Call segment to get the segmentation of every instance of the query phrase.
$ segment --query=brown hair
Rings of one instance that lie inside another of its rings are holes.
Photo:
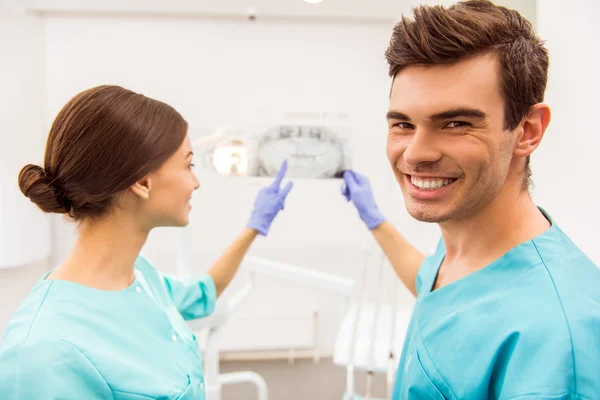
[[[393,77],[407,65],[431,65],[450,64],[471,56],[488,52],[495,53],[499,58],[501,71],[500,86],[505,105],[505,129],[515,129],[532,106],[543,101],[547,81],[549,61],[548,53],[541,40],[537,37],[531,24],[516,11],[495,5],[488,0],[473,0],[458,3],[448,8],[441,6],[421,6],[414,9],[414,20],[409,20],[405,17],[395,26],[386,55],[389,66],[389,74]],[[528,156],[525,168],[525,181],[529,185],[531,173]]]
[[[187,134],[187,123],[180,114],[169,105],[118,86],[100,86],[85,91],[77,95],[64,106],[52,124],[46,146],[44,168],[36,165],[26,165],[19,174],[19,185],[22,192],[43,211],[53,213],[66,213],[76,220],[86,217],[100,217],[107,213],[112,207],[117,195],[163,164],[180,146]]]

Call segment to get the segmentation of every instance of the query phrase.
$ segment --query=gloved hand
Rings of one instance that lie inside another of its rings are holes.
[[[345,197],[347,201],[351,200],[358,211],[360,217],[370,230],[375,228],[385,221],[385,218],[378,208],[368,178],[352,170],[346,170],[343,175],[344,183],[342,186],[342,193]]]
[[[264,236],[267,235],[271,224],[278,212],[284,208],[284,202],[294,183],[289,181],[286,186],[281,190],[280,185],[287,169],[287,159],[283,163],[273,183],[270,185],[260,190],[255,201],[253,210],[249,221],[248,226]]]

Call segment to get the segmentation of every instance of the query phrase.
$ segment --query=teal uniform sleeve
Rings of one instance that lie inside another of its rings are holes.
[[[0,391],[3,400],[84,400],[114,399],[113,392],[98,371],[82,353],[70,343],[62,341],[41,341],[31,344],[21,344],[12,346],[6,349],[0,357]]]
[[[213,313],[216,304],[217,294],[216,287],[211,276],[207,274],[197,279],[186,279],[165,275],[165,283],[170,296],[182,317],[186,320],[190,320],[205,317]]]

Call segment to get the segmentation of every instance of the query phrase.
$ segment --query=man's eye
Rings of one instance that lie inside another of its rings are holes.
[[[451,128],[458,128],[468,126],[470,126],[470,124],[466,122],[462,121],[452,121],[446,125],[446,127]]]
[[[405,122],[401,122],[393,124],[393,127],[397,127],[401,129],[410,129],[413,127],[412,124]]]

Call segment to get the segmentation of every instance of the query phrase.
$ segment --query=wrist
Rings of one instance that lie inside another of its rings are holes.
[[[378,230],[386,221],[386,219],[382,217],[380,218],[382,219],[377,220],[372,223],[368,225],[368,229],[373,232],[374,231]]]
[[[361,218],[366,225],[369,230],[372,230],[376,228],[386,221],[386,219],[382,213],[377,209],[372,209],[368,211],[360,214]]]
[[[247,237],[253,240],[254,239],[261,233],[256,229],[249,226],[246,226],[241,233],[243,237]]]
[[[263,236],[267,236],[270,226],[270,221],[267,221],[264,217],[260,217],[252,215],[247,225],[247,228]]]
[[[263,224],[257,223],[253,221],[250,221],[247,226],[247,227],[250,231],[254,232],[258,235],[266,236],[268,233],[268,227]]]

